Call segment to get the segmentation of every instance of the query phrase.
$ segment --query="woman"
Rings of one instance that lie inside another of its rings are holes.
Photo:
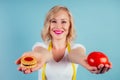
[[[45,20],[44,25],[41,36],[44,42],[45,43],[39,43],[41,42],[36,43],[33,47],[33,50],[29,52],[25,52],[16,62],[16,64],[21,64],[21,58],[25,56],[32,56],[36,57],[37,61],[37,66],[36,66],[32,68],[27,68],[20,65],[18,68],[18,70],[19,70],[26,74],[33,72],[42,68],[42,80],[76,80],[76,75],[77,65],[80,64],[92,73],[98,74],[107,72],[111,67],[111,65],[106,65],[100,64],[97,69],[97,67],[93,67],[89,65],[88,64],[86,61],[87,55],[85,55],[85,47],[80,44],[77,44],[73,43],[73,39],[75,38],[75,33],[73,20],[72,16],[70,12],[66,7],[62,6],[54,6],[48,13]]]

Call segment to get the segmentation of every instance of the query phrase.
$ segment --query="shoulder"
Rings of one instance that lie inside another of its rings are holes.
[[[39,47],[47,48],[48,46],[49,45],[43,42],[37,42],[33,45],[32,50],[36,47],[41,46]]]
[[[71,49],[79,48],[79,47],[85,50],[86,52],[86,50],[85,46],[79,43],[72,43],[71,45]]]

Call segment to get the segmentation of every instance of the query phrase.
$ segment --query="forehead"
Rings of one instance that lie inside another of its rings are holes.
[[[52,19],[68,19],[69,21],[69,15],[67,11],[63,10],[59,10],[59,11],[53,14]]]

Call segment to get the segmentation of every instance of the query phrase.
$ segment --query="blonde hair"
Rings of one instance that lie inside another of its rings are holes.
[[[67,7],[63,6],[54,6],[54,7],[50,9],[50,10],[47,14],[44,22],[44,26],[42,31],[41,36],[44,42],[49,42],[47,41],[51,40],[52,37],[51,37],[49,29],[50,25],[50,21],[53,17],[55,13],[56,14],[58,11],[62,10],[66,11],[69,16],[70,23],[70,27],[69,32],[67,36],[67,42],[70,42],[74,40],[75,36],[75,31],[74,27],[73,18],[70,12]]]

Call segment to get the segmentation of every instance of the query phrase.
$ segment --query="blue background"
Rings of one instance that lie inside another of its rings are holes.
[[[120,47],[120,35],[119,37],[120,31],[120,0],[0,0],[0,80],[38,80],[37,73],[37,72],[31,73],[33,74],[28,74],[26,75],[18,71],[17,70],[17,65],[15,64],[15,60],[19,57],[25,52],[27,51],[31,51],[31,49],[34,43],[38,41],[42,41],[40,35],[41,29],[42,29],[45,16],[49,9],[53,7],[55,5],[63,5],[68,7],[72,13],[74,17],[75,22],[75,26],[77,34],[76,42],[83,44],[86,48],[87,50],[87,54],[88,54],[92,51],[101,51],[105,53],[109,58],[113,65],[113,68],[107,73],[99,75],[93,74],[92,74],[80,65],[78,69],[77,80],[120,80],[120,61],[119,63],[120,57],[119,49]]]

